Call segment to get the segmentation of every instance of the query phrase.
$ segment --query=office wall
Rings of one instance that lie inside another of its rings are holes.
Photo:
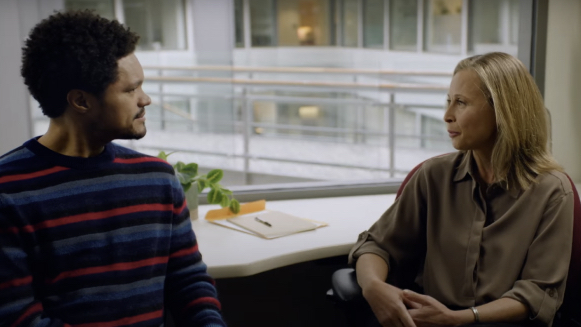
[[[23,38],[20,34],[20,20],[17,0],[5,0],[0,2],[0,86],[0,136],[0,155],[21,144],[31,136],[30,132],[29,113],[28,96],[19,73],[19,67],[21,47]]]
[[[550,110],[552,118],[552,147],[554,156],[576,183],[581,182],[581,1],[575,0],[562,0],[558,1],[549,1],[545,93],[545,106]]]
[[[63,0],[0,0],[0,117],[0,155],[20,145],[33,136],[30,120],[30,112],[29,95],[20,75],[21,55],[21,48],[31,28],[42,19],[63,7]]]

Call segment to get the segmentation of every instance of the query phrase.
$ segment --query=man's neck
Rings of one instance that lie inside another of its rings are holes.
[[[60,117],[55,119],[51,119],[48,131],[42,136],[38,140],[39,143],[53,151],[67,156],[88,158],[99,155],[104,149],[106,143],[100,142],[96,142],[89,137],[81,126],[64,122],[67,119],[64,117]]]

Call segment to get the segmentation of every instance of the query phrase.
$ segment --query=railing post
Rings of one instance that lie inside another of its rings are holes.
[[[242,95],[242,100],[243,132],[243,144],[244,166],[243,173],[245,185],[249,185],[251,181],[250,180],[249,168],[250,162],[250,155],[249,146],[250,138],[252,131],[252,106],[251,101],[247,97],[247,88],[243,86]]]
[[[389,165],[390,177],[394,177],[395,173],[395,109],[396,111],[395,102],[395,94],[390,92],[390,97],[388,109],[389,117],[389,129],[388,133],[389,133],[388,139],[389,145]]]
[[[165,130],[166,124],[166,120],[165,122],[166,117],[165,113],[164,102],[163,81],[159,81],[159,90],[160,108],[160,112],[161,130]],[[158,70],[158,75],[161,77],[163,74],[161,69]]]

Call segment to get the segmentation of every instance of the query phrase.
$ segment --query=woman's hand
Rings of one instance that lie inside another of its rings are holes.
[[[405,304],[410,308],[408,311],[415,324],[419,327],[452,326],[457,326],[461,324],[458,318],[455,314],[455,311],[450,310],[444,305],[435,299],[429,296],[420,294],[409,290],[402,291],[401,293]]]
[[[402,290],[398,288],[381,281],[372,283],[369,287],[363,289],[363,295],[369,304],[376,317],[382,326],[387,327],[416,327],[404,303]]]

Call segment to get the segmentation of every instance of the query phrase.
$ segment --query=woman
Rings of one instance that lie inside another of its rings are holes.
[[[547,150],[547,118],[541,95],[532,78],[522,63],[512,56],[502,53],[490,53],[463,59],[455,69],[448,95],[448,105],[444,117],[453,146],[460,151],[427,160],[408,182],[399,198],[369,230],[362,233],[350,254],[350,262],[356,266],[357,279],[364,296],[382,326],[455,326],[473,323],[523,323],[529,319],[550,327],[556,311],[562,302],[571,252],[573,217],[573,193],[571,183]],[[410,287],[410,277],[425,295],[396,287]]]

